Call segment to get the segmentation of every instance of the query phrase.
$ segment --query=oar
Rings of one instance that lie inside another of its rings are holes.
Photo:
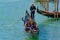
[[[6,26],[11,26],[15,25],[15,24],[20,21],[20,22],[23,22],[19,20],[21,20],[21,18],[19,18],[19,19],[12,23],[7,25],[3,25]]]
[[[20,22],[24,21],[23,18],[24,17],[20,18],[16,21],[8,25],[3,25],[6,26],[12,26],[16,24],[16,23],[20,21]],[[27,13],[28,13],[27,9],[26,12]],[[22,19],[22,21],[19,20]]]

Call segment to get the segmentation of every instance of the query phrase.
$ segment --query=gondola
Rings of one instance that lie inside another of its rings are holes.
[[[58,19],[60,16],[60,12],[52,12],[40,10],[37,8],[37,11],[38,13],[48,17],[54,18],[54,16],[57,17],[58,15]],[[57,13],[58,13],[59,14],[57,14]]]
[[[32,30],[31,26],[29,31],[30,31],[29,33],[26,29],[26,28],[24,28],[27,33],[38,34],[39,34],[39,28],[36,28],[34,32],[34,30]],[[25,12],[28,13],[28,11]],[[23,22],[23,17],[22,20]],[[24,26],[25,27],[25,23]],[[27,22],[26,21],[26,23],[27,23]],[[36,25],[37,25],[37,24],[36,23]]]

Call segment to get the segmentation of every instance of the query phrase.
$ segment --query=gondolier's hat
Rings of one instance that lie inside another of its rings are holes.
[[[32,2],[32,5],[34,5],[34,2]]]

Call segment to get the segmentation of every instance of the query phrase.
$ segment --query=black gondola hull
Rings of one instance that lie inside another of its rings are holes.
[[[43,15],[49,17],[53,18],[58,16],[58,19],[60,17],[60,13],[59,12],[57,16],[57,13],[56,15],[54,14],[58,12],[54,12],[50,13],[42,10],[39,10],[37,7],[37,11],[38,13]]]

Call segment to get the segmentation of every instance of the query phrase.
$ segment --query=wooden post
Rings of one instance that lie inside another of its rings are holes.
[[[45,2],[47,1],[43,0],[43,5],[45,9]]]
[[[55,9],[54,18],[58,18],[58,0],[54,0],[55,5]]]
[[[58,8],[59,0],[55,1],[57,2],[57,19],[58,17]]]
[[[39,2],[41,5],[41,0]]]
[[[40,0],[40,4],[42,4],[42,0]]]
[[[47,0],[47,10],[45,11],[49,11],[49,0]]]
[[[43,0],[41,0],[41,4],[43,7]]]
[[[44,1],[45,0],[42,0],[42,6],[44,6],[44,3],[43,5]]]
[[[55,6],[54,11],[54,12],[56,12],[56,0],[54,0],[54,8]],[[55,13],[54,14],[54,18],[56,18],[56,13]]]
[[[49,0],[45,0],[45,11],[49,11]]]
[[[46,0],[45,0],[44,4],[45,2],[45,12],[46,10]]]
[[[45,2],[44,1],[45,5],[44,4],[45,7],[45,12],[46,10],[46,0],[44,0]]]
[[[40,3],[43,7],[44,5],[44,0],[40,0]]]
[[[45,6],[44,2],[46,1],[44,0],[43,1],[43,8]]]

